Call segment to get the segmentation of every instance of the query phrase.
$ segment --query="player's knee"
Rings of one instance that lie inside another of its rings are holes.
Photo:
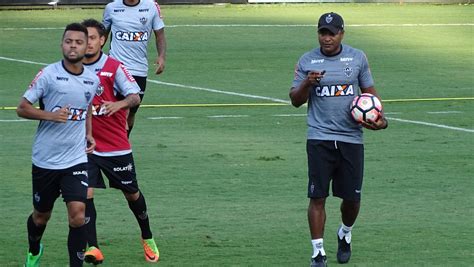
[[[140,194],[140,191],[136,191],[138,192],[132,193],[123,192],[124,195],[128,202],[132,201],[131,202],[135,201],[139,198]]]
[[[325,205],[326,198],[310,198],[309,207],[311,209],[324,209]]]
[[[68,220],[69,218],[69,224],[70,226],[75,228],[80,227],[85,224],[85,214],[83,213],[72,213],[74,214],[69,214]]]
[[[361,207],[360,206],[360,200],[343,200],[342,205],[345,207],[353,209]]]
[[[34,210],[32,216],[33,222],[37,225],[46,225],[49,220],[51,216],[51,212],[45,212],[45,213]]]

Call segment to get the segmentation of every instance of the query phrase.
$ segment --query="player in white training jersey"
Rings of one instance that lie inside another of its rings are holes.
[[[163,72],[165,67],[166,53],[166,42],[164,30],[164,23],[161,16],[161,11],[159,6],[154,0],[118,0],[106,5],[102,19],[107,32],[106,37],[110,31],[110,55],[125,65],[137,82],[140,87],[140,98],[143,99],[146,88],[146,81],[148,74],[148,69],[147,48],[149,40],[154,32],[155,38],[155,43],[158,54],[155,73],[159,74]],[[131,108],[127,119],[128,125],[128,135],[134,127],[135,114],[139,106]]]
[[[32,157],[33,211],[27,221],[29,249],[25,266],[38,266],[43,252],[42,237],[52,213],[53,206],[57,198],[61,195],[67,207],[69,226],[69,233],[67,241],[70,266],[82,266],[86,247],[85,222],[85,205],[88,183],[86,152],[90,153],[94,150],[95,142],[92,136],[91,125],[91,103],[99,84],[99,80],[97,76],[83,67],[82,62],[87,46],[87,29],[79,23],[68,24],[63,34],[62,43],[63,60],[47,66],[38,73],[23,97],[17,109],[18,116],[25,118],[40,121],[35,138]],[[39,101],[39,110],[32,105]],[[49,265],[57,264],[50,261]]]

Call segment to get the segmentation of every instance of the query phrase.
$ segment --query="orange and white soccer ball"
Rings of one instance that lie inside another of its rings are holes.
[[[382,105],[379,99],[375,96],[371,94],[367,93],[362,94],[354,97],[350,108],[351,114],[355,121],[359,123],[363,122],[375,122],[381,117],[382,109]]]

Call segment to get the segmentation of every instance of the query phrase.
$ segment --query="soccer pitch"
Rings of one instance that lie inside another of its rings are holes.
[[[298,56],[318,45],[314,23],[322,13],[332,11],[340,13],[346,21],[345,43],[365,51],[390,124],[387,130],[377,132],[365,131],[366,164],[361,211],[353,232],[353,255],[348,266],[472,266],[474,226],[474,118],[474,22],[473,5],[325,4],[253,5],[163,6],[168,47],[166,71],[158,77],[150,72],[144,105],[139,111],[131,138],[140,186],[147,200],[152,229],[161,253],[159,265],[165,266],[307,266],[312,253],[306,217],[306,109],[288,106],[288,93]],[[74,9],[22,11],[0,11],[0,108],[1,167],[0,208],[0,266],[20,266],[24,261],[27,249],[26,220],[31,211],[31,145],[38,122],[20,120],[9,107],[16,107],[20,98],[40,68],[61,58],[60,40],[65,24],[89,18],[101,19],[102,9]],[[145,266],[138,226],[119,190],[96,190],[95,202],[98,214],[98,238],[105,257],[104,266]],[[45,253],[42,259],[43,266],[67,266],[67,217],[64,204],[59,198],[43,238]],[[339,199],[330,197],[327,202],[325,245],[329,265],[336,265],[336,231],[339,224]],[[152,65],[157,52],[150,43],[150,61]]]

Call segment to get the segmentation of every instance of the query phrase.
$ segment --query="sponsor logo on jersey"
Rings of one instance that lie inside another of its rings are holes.
[[[113,73],[109,72],[101,71],[99,74],[99,76],[110,77],[114,76],[113,75]]]
[[[117,40],[126,41],[138,41],[142,42],[144,41],[148,41],[148,32],[123,32],[119,31],[115,33],[115,37]]]
[[[133,166],[130,162],[127,166],[119,167],[117,167],[113,168],[113,171],[116,172],[131,171],[133,170]]]
[[[83,83],[88,85],[92,85],[95,83],[93,81],[85,80],[83,80]]]
[[[69,80],[68,77],[64,77],[58,76],[57,75],[56,80],[61,81],[68,81]]]
[[[312,59],[310,63],[313,64],[319,64],[324,62],[324,59]]]
[[[343,57],[345,58],[340,58],[340,62],[348,62],[353,61],[353,58],[351,57]]]
[[[334,85],[326,86],[328,85],[323,86],[319,86],[315,87],[315,90],[316,96],[323,97],[332,97],[343,96],[354,95],[354,91],[353,86],[352,84],[347,85],[347,84],[343,85]]]
[[[345,67],[343,71],[344,71],[344,73],[347,77],[351,77],[352,73],[353,73],[353,69],[351,67],[347,66],[348,67]]]
[[[72,113],[68,116],[68,120],[75,121],[82,121],[86,119],[87,115],[87,110],[83,109],[73,108],[69,108],[70,113]],[[61,106],[56,106],[50,111],[53,112],[54,112],[62,108]]]
[[[138,20],[144,25],[146,24],[147,20],[147,18],[143,17]]]
[[[139,12],[149,12],[149,9],[139,9]]]
[[[125,9],[114,9],[113,12],[116,13],[120,13],[125,11]]]
[[[106,111],[106,110],[105,106],[101,105],[92,105],[92,115],[95,116],[100,116],[105,115]]]
[[[36,75],[35,77],[30,84],[28,88],[29,89],[31,89],[36,82],[42,74],[43,72],[43,70],[40,70]]]

